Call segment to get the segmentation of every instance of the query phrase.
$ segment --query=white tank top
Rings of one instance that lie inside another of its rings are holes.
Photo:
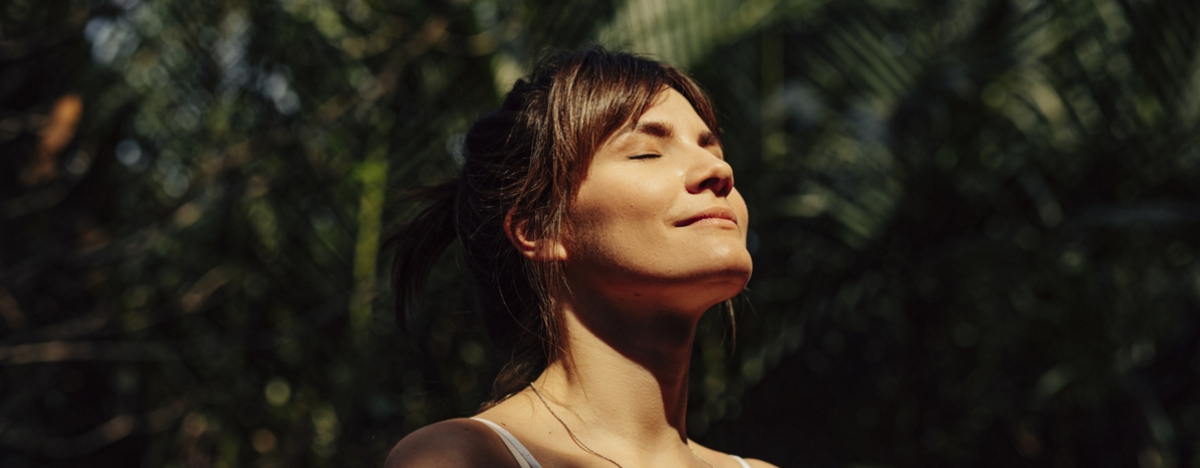
[[[485,419],[477,417],[470,418],[483,423],[500,436],[502,440],[521,468],[542,468],[527,449],[508,431],[497,424]],[[734,455],[729,455],[743,468],[751,468],[749,464],[742,458]]]

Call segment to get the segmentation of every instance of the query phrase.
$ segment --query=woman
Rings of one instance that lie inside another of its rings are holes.
[[[732,170],[724,160],[713,109],[699,88],[676,68],[633,56],[594,49],[548,57],[507,95],[502,107],[477,121],[466,137],[464,170],[456,181],[426,191],[433,203],[391,240],[398,245],[395,280],[402,297],[413,297],[434,259],[456,237],[462,244],[479,293],[489,333],[499,346],[513,350],[513,360],[497,381],[497,399],[474,418],[444,421],[413,432],[396,445],[385,464],[389,467],[496,466],[743,467],[771,467],[768,463],[723,454],[689,441],[685,429],[689,361],[695,329],[703,312],[741,292],[753,268],[745,245],[748,215],[745,203],[734,187]]]

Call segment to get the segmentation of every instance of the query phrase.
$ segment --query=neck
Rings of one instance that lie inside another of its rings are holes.
[[[670,447],[677,451],[681,442],[686,443],[686,409],[688,393],[688,370],[695,327],[703,310],[679,311],[647,310],[617,306],[611,301],[594,299],[586,301],[567,301],[562,312],[564,345],[562,355],[549,365],[535,383],[550,405],[570,428],[597,451],[659,453]]]

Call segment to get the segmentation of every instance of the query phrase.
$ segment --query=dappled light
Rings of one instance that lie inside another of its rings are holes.
[[[378,466],[400,437],[433,421],[474,414],[507,356],[487,341],[456,245],[440,259],[403,329],[397,325],[383,235],[416,213],[404,194],[453,176],[462,163],[463,136],[471,122],[495,106],[542,50],[599,44],[667,61],[687,70],[714,99],[726,157],[750,209],[754,276],[736,305],[736,329],[715,313],[703,319],[692,358],[688,431],[706,446],[787,466],[1099,466],[1200,467],[1200,54],[1200,4],[1184,0],[686,1],[305,0],[197,2],[177,0],[8,0],[0,8],[0,452],[0,466]]]

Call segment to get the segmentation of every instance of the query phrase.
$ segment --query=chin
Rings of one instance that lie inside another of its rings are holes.
[[[708,272],[701,281],[696,281],[696,294],[701,297],[707,297],[713,305],[734,297],[743,291],[751,277],[753,268],[748,254],[743,258],[737,259],[738,261],[727,262],[724,268]]]
[[[723,266],[718,271],[718,276],[727,277],[731,281],[737,282],[740,278],[739,292],[749,280],[751,276],[753,268],[753,264],[752,259],[748,251],[742,246],[726,250],[718,250],[714,256],[714,263]]]

